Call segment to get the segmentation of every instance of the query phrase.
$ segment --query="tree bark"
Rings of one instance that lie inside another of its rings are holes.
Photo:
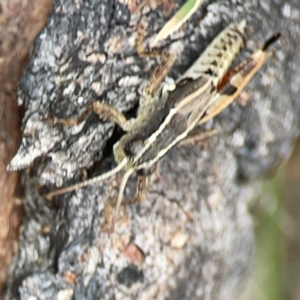
[[[45,26],[46,19],[51,7],[50,0],[37,1],[17,0],[13,1],[7,0],[0,1],[0,106],[0,189],[1,193],[0,200],[0,297],[2,300],[2,293],[5,287],[8,267],[10,264],[15,251],[18,238],[18,231],[22,216],[22,206],[21,195],[18,172],[8,172],[6,169],[7,165],[13,157],[18,149],[21,137],[20,120],[19,108],[17,102],[18,82],[26,66],[29,50],[34,40],[41,28]]]
[[[228,24],[245,18],[252,34],[247,49],[240,59],[263,44],[268,37],[279,31],[283,33],[285,42],[277,43],[275,54],[245,89],[250,99],[245,107],[235,103],[204,127],[218,129],[218,135],[210,139],[204,150],[199,145],[175,148],[159,163],[158,170],[151,178],[151,186],[146,200],[136,205],[122,207],[114,234],[109,236],[105,229],[106,203],[117,196],[121,174],[107,181],[59,197],[50,203],[42,196],[48,189],[81,181],[82,174],[92,177],[110,170],[114,166],[112,146],[122,134],[114,124],[101,121],[97,116],[91,115],[83,125],[72,128],[47,125],[47,117],[76,117],[93,101],[103,101],[132,116],[137,108],[140,89],[158,63],[155,58],[141,58],[136,54],[135,41],[137,24],[141,22],[147,31],[145,45],[185,1],[144,1],[142,6],[134,1],[110,1],[56,0],[53,12],[46,27],[37,38],[29,67],[20,82],[19,103],[24,105],[23,138],[18,152],[10,164],[10,169],[31,168],[24,176],[25,194],[24,203],[26,212],[19,240],[19,249],[12,265],[6,299],[27,299],[31,296],[44,299],[236,299],[252,267],[254,249],[253,224],[247,208],[258,195],[257,179],[274,171],[280,162],[288,157],[299,130],[300,101],[299,97],[300,65],[299,38],[300,12],[297,6],[287,3],[279,5],[276,1],[206,1],[183,27],[162,43],[167,51],[175,51],[178,57],[170,76],[176,79],[190,66],[213,38]],[[134,179],[128,183],[126,195],[134,192]]]

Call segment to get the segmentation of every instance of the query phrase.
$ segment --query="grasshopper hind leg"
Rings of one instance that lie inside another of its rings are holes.
[[[212,100],[210,105],[206,111],[204,117],[201,118],[198,125],[202,124],[206,122],[210,119],[217,115],[226,108],[240,95],[244,88],[252,78],[262,67],[266,62],[273,54],[273,53],[267,49],[276,41],[281,37],[281,33],[277,33],[265,42],[264,46],[256,51],[240,63],[231,69],[226,73],[217,87],[217,92]]]
[[[179,145],[182,146],[186,146],[190,145],[201,144],[205,142],[211,138],[212,137],[218,134],[218,131],[215,129],[208,130],[204,131],[200,129],[196,128],[196,129],[189,133],[187,137],[183,140],[181,141]]]

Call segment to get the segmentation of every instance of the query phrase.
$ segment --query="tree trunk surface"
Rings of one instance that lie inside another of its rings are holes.
[[[13,255],[16,249],[18,238],[18,231],[22,217],[22,206],[21,195],[18,172],[10,172],[6,170],[8,164],[15,154],[20,144],[21,134],[19,109],[17,101],[18,83],[26,67],[28,60],[30,48],[39,31],[44,27],[51,7],[50,0],[2,0],[0,3],[0,150],[0,189],[1,193],[0,200],[0,297],[2,300],[2,294],[5,288],[7,276],[7,270],[12,260]]]
[[[47,191],[79,182],[85,177],[92,178],[115,167],[111,146],[120,138],[121,132],[114,123],[101,121],[94,113],[81,125],[70,128],[59,125],[51,126],[45,121],[50,117],[69,118],[79,116],[90,103],[101,100],[134,117],[141,89],[158,63],[156,58],[142,58],[137,55],[135,44],[138,23],[142,23],[147,33],[144,44],[148,43],[185,1],[143,1],[142,5],[135,1],[110,1],[56,0],[47,24],[36,40],[28,68],[19,84],[19,104],[25,107],[22,129],[23,137],[19,150],[10,165],[11,169],[29,168],[23,173],[25,214],[20,232],[18,250],[10,269],[6,299],[226,299],[236,299],[253,267],[254,241],[253,224],[248,208],[259,193],[258,178],[274,173],[280,163],[289,156],[299,131],[300,99],[299,2],[261,1],[206,1],[183,27],[162,43],[163,49],[177,54],[177,60],[169,76],[176,79],[195,61],[213,38],[229,23],[246,19],[251,34],[246,49],[237,60],[242,59],[261,46],[267,38],[280,31],[284,38],[273,48],[274,55],[248,85],[243,96],[249,99],[245,107],[236,102],[214,119],[203,126],[204,130],[214,127],[219,132],[204,145],[176,147],[163,158],[151,178],[150,190],[145,200],[138,204],[121,208],[114,234],[108,235],[106,204],[117,197],[122,173],[106,181],[60,196],[50,203],[43,196]],[[126,187],[126,196],[133,195],[135,187],[134,175]]]

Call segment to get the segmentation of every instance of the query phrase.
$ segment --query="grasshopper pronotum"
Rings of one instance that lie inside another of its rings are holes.
[[[238,53],[243,49],[246,37],[245,32],[246,23],[244,20],[239,23],[230,24],[217,36],[193,65],[177,80],[176,84],[172,86],[162,83],[175,60],[175,56],[164,56],[162,63],[156,69],[149,81],[140,99],[140,105],[136,119],[127,120],[123,114],[105,103],[95,102],[77,119],[64,120],[54,119],[52,123],[60,123],[70,126],[80,123],[93,111],[105,119],[111,120],[120,126],[126,133],[114,146],[114,156],[118,165],[110,171],[97,177],[78,184],[51,192],[45,196],[49,199],[55,196],[72,191],[109,178],[124,169],[126,171],[121,184],[115,211],[112,221],[112,231],[123,196],[124,190],[128,180],[132,173],[137,172],[138,178],[137,191],[135,201],[140,201],[146,194],[149,182],[149,177],[154,171],[159,160],[173,147],[187,137],[196,126],[205,122],[216,115],[230,104],[257,71],[271,55],[265,48],[258,50],[249,57],[226,74],[227,70]],[[138,52],[143,55],[143,49],[138,46]]]

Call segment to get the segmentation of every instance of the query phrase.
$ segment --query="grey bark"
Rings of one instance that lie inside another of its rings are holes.
[[[140,89],[157,63],[156,59],[137,57],[134,41],[138,22],[142,22],[147,29],[146,44],[184,2],[151,1],[151,8],[146,4],[140,11],[135,1],[110,1],[57,0],[47,26],[38,37],[33,48],[31,62],[20,83],[19,103],[25,106],[22,144],[11,164],[10,169],[31,168],[24,175],[25,196],[24,205],[26,213],[20,232],[19,247],[10,271],[6,299],[74,299],[236,299],[252,267],[254,249],[253,226],[247,207],[258,196],[257,179],[274,171],[280,162],[290,154],[294,140],[299,131],[300,93],[300,53],[298,48],[300,19],[299,1],[207,1],[182,28],[163,43],[166,49],[177,50],[178,59],[169,76],[176,78],[194,61],[217,33],[229,23],[245,18],[252,33],[247,49],[240,59],[261,45],[266,38],[279,31],[284,34],[284,42],[279,42],[274,56],[246,87],[250,100],[245,108],[236,103],[203,127],[217,129],[220,133],[211,139],[204,150],[198,145],[173,149],[161,162],[156,173],[151,177],[151,187],[146,200],[139,204],[122,208],[115,232],[111,237],[105,231],[105,204],[116,197],[121,175],[107,181],[62,196],[50,203],[41,195],[49,189],[82,181],[82,170],[88,169],[88,176],[92,177],[111,169],[114,165],[111,148],[120,136],[120,131],[111,123],[104,122],[92,114],[83,125],[72,128],[46,125],[47,117],[76,117],[94,100],[104,101],[131,115],[137,106]],[[128,185],[126,193],[131,195],[134,190],[134,179]]]

